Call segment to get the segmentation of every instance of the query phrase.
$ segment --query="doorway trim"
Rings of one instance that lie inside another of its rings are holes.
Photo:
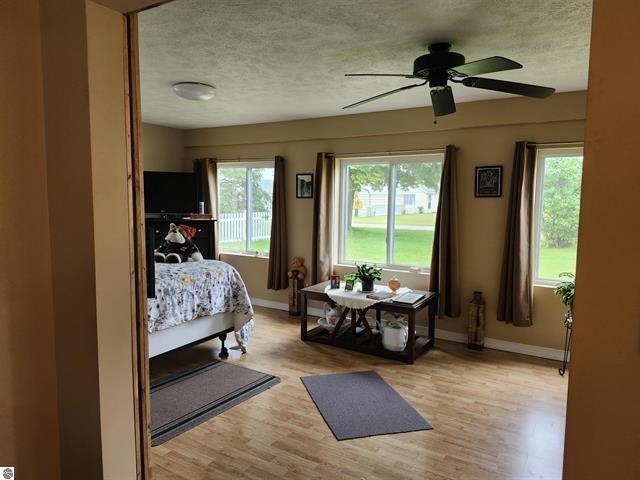
[[[136,477],[140,480],[150,479],[149,461],[150,443],[150,392],[147,319],[146,256],[143,173],[141,126],[141,102],[139,66],[138,17],[136,12],[125,15],[126,50],[125,55],[126,88],[125,97],[127,105],[126,114],[128,153],[128,184],[130,239],[132,247],[130,251],[130,262],[132,266],[130,278],[135,294],[131,297],[132,309],[135,313],[132,325],[132,350],[134,362],[133,369],[134,393],[134,409],[136,444]]]

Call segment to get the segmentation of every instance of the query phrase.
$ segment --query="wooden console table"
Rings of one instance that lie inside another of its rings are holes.
[[[301,313],[301,340],[336,346],[342,348],[401,361],[412,364],[418,356],[424,353],[434,345],[435,319],[438,294],[434,292],[414,291],[416,293],[424,293],[425,297],[413,305],[409,305],[390,302],[379,302],[364,310],[345,309],[340,321],[332,333],[320,326],[307,331],[308,316],[307,307],[309,300],[334,303],[326,293],[325,289],[329,282],[324,282],[298,291],[300,297]],[[380,333],[373,334],[365,316],[368,310],[375,310],[378,321],[383,311],[406,315],[408,319],[408,337],[407,346],[404,351],[398,352],[387,350],[383,347]],[[428,307],[428,336],[420,336],[415,334],[415,321],[416,313]],[[339,328],[347,318],[349,312],[351,316],[351,328],[344,332],[338,333]],[[363,329],[359,333],[356,329],[356,325],[362,325]]]

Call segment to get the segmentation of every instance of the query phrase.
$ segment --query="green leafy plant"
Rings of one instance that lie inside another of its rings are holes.
[[[361,265],[356,264],[356,271],[352,274],[354,278],[358,279],[363,282],[371,282],[375,280],[382,280],[382,269],[377,267],[376,265],[367,265],[365,262]]]
[[[569,280],[564,280],[558,283],[555,288],[554,293],[561,298],[562,303],[567,307],[571,313],[573,306],[574,302],[575,282],[574,280],[575,278],[574,274],[570,272],[564,272],[559,275],[562,278],[566,278]]]
[[[364,264],[360,265],[356,264],[356,271],[352,275],[357,279],[361,280],[361,287],[363,292],[370,292],[374,290],[374,280],[381,280],[381,275],[382,269],[377,267],[376,265],[370,265]]]
[[[381,280],[382,269],[375,265],[369,265],[365,264],[359,265],[356,264],[356,271],[352,275],[357,279],[359,279],[364,282],[368,281]]]

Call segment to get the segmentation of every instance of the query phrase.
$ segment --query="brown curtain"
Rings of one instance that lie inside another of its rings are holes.
[[[452,145],[447,145],[445,153],[445,157],[442,170],[438,208],[436,216],[430,273],[429,290],[439,292],[437,316],[459,317],[461,312],[460,299],[458,234],[457,219],[456,159],[456,148]]]
[[[198,200],[205,202],[205,212],[211,214],[213,219],[217,219],[218,214],[217,195],[217,163],[215,158],[201,158],[194,160],[194,172],[196,176],[198,196]],[[215,258],[217,259],[219,254],[218,243],[218,236],[217,221],[214,224],[214,244]]]
[[[276,155],[274,166],[274,175],[272,209],[272,217],[269,258],[267,289],[278,290],[288,288],[288,261],[287,238],[286,205],[286,192],[284,159]]]
[[[533,291],[531,266],[532,260],[531,255],[533,206],[536,147],[523,141],[516,143],[506,230],[499,297],[497,319],[518,326],[532,326],[532,303]]]
[[[329,153],[317,153],[314,182],[313,227],[312,252],[312,284],[328,280],[332,273],[331,244],[331,213],[333,209],[334,155]]]

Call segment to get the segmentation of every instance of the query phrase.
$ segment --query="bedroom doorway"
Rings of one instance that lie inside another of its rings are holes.
[[[247,291],[235,269],[216,261],[215,221],[211,212],[215,212],[215,195],[209,193],[211,162],[207,159],[184,162],[180,142],[168,146],[172,136],[161,126],[142,123],[143,99],[140,80],[141,52],[139,33],[140,11],[126,15],[128,48],[128,121],[130,141],[130,190],[134,272],[136,321],[133,334],[135,399],[136,433],[139,478],[149,478],[152,461],[151,447],[173,438],[186,430],[267,389],[279,382],[277,377],[223,362],[228,356],[239,358],[245,350],[244,346],[253,328],[252,311]],[[187,307],[189,300],[179,295],[196,297],[195,291],[185,291],[187,284],[194,289],[206,284],[210,294],[204,296],[211,304]],[[220,309],[219,305],[228,305],[229,299],[216,296],[217,290],[232,296],[235,302],[232,310]],[[221,384],[221,389],[207,392],[209,397],[202,399],[203,389],[197,387]],[[235,162],[232,173],[254,171]],[[263,159],[260,170],[274,170],[268,159]],[[164,294],[179,297],[180,301],[164,302]],[[185,308],[164,308],[169,304]],[[206,409],[201,406],[204,400],[208,401]],[[225,282],[223,289],[215,282]]]

